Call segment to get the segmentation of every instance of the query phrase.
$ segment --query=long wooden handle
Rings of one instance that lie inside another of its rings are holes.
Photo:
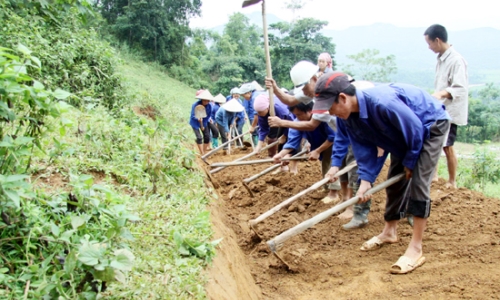
[[[246,110],[244,110],[245,116],[248,122],[250,128],[251,126],[252,128],[252,123],[251,123],[247,113]],[[256,144],[255,146],[253,142],[252,135],[250,138],[250,144],[252,145],[252,149],[255,151]]]
[[[253,181],[270,172],[282,166],[280,164],[276,164],[272,166],[255,175],[252,176],[252,177],[244,179],[243,181],[246,185],[247,184]],[[294,155],[292,158],[296,157],[294,156],[301,157],[299,156],[307,152],[307,150],[304,150]]]
[[[281,246],[285,241],[298,234],[304,231],[322,221],[337,213],[351,205],[356,204],[359,200],[360,197],[356,196],[329,209],[291,228],[277,236],[273,239],[268,241],[267,244],[271,251],[276,252]],[[405,177],[405,173],[401,173],[372,188],[365,193],[365,195],[370,195],[375,193],[399,181]]]
[[[269,159],[254,160],[244,161],[232,162],[214,163],[209,166],[213,167],[225,167],[234,166],[249,165],[256,164],[271,163],[275,160],[271,158]],[[306,156],[302,156],[298,157],[282,158],[281,161],[286,161],[305,160],[309,158]]]
[[[248,131],[240,135],[233,138],[222,144],[216,148],[210,151],[201,157],[204,160],[211,155],[215,153],[221,149],[226,145],[243,136],[250,133],[250,131]]]
[[[262,18],[263,22],[264,38],[264,44],[266,59],[266,70],[267,76],[268,78],[272,78],[272,72],[269,47],[268,31],[267,24],[266,11],[265,0],[263,0],[262,3]],[[274,100],[274,94],[272,86],[269,90],[269,105],[270,114],[271,116],[275,116]]]
[[[256,155],[257,154],[259,154],[256,152],[252,152],[240,158],[235,160],[234,162],[241,161]],[[260,152],[264,151],[276,145],[279,141],[278,140],[274,142],[261,149]],[[218,172],[222,170],[227,167],[218,167],[218,168],[210,170],[210,173],[213,174]]]
[[[250,225],[254,226],[264,220],[278,211],[282,208],[290,204],[306,194],[319,188],[330,181],[330,178],[324,178],[314,184],[308,188],[293,196],[287,199],[274,207],[257,218],[249,221]],[[341,176],[349,171],[357,165],[356,162],[352,162],[341,170],[336,173],[335,177]]]

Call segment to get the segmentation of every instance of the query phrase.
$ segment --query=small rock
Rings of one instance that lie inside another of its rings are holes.
[[[298,212],[301,213],[302,213],[306,210],[304,206],[302,205],[298,205],[297,208]]]

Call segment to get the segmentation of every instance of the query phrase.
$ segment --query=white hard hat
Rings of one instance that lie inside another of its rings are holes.
[[[300,90],[301,91],[305,84],[309,83],[310,79],[318,73],[319,67],[316,65],[308,61],[301,61],[294,65],[290,71],[290,76],[293,83],[295,87],[294,90],[294,94],[298,94]]]

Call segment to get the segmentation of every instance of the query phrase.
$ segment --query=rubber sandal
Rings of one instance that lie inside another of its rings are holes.
[[[387,242],[383,241],[376,236],[374,236],[363,244],[360,249],[362,251],[371,251],[379,249],[385,244],[390,244],[398,242]]]
[[[425,257],[422,256],[416,260],[413,260],[405,256],[401,256],[396,263],[391,266],[390,273],[395,274],[406,274],[411,272],[425,263]]]

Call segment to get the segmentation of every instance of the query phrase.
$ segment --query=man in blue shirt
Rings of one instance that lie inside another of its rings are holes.
[[[325,122],[321,122],[313,131],[302,131],[294,129],[289,129],[288,135],[288,139],[282,150],[273,157],[278,164],[282,158],[294,153],[300,151],[302,139],[306,139],[310,144],[309,160],[320,160],[322,163],[322,174],[324,177],[329,170],[331,163],[332,147],[335,137],[335,132]],[[313,102],[307,103],[309,104],[300,103],[294,106],[289,107],[289,111],[293,113],[297,119],[293,122],[309,121],[312,117]],[[340,188],[340,184],[330,183],[324,187],[329,190],[328,195],[322,200],[326,202],[330,202],[330,199],[337,199]],[[292,162],[290,168],[291,173],[296,173],[296,163]]]
[[[388,179],[404,171],[406,178],[387,188],[386,210],[384,215],[385,226],[381,234],[364,243],[360,250],[367,251],[378,249],[384,244],[397,242],[397,222],[407,214],[414,215],[413,236],[405,253],[390,269],[391,273],[403,274],[410,272],[425,262],[422,250],[422,239],[431,205],[430,192],[433,171],[438,162],[444,140],[450,125],[450,118],[443,105],[423,90],[410,85],[402,84],[381,85],[358,92],[344,73],[335,72],[320,78],[315,86],[316,100],[313,112],[323,112],[328,110],[330,114],[337,116],[337,132],[335,145],[345,143],[348,139],[352,144],[354,153],[358,166],[360,184],[357,194],[360,198],[360,202],[368,202],[371,196],[365,196],[365,192],[370,189],[382,168],[388,154],[391,153],[391,162],[388,174]],[[343,153],[335,153],[332,159],[332,167],[326,176],[333,177],[341,163],[337,156]]]

